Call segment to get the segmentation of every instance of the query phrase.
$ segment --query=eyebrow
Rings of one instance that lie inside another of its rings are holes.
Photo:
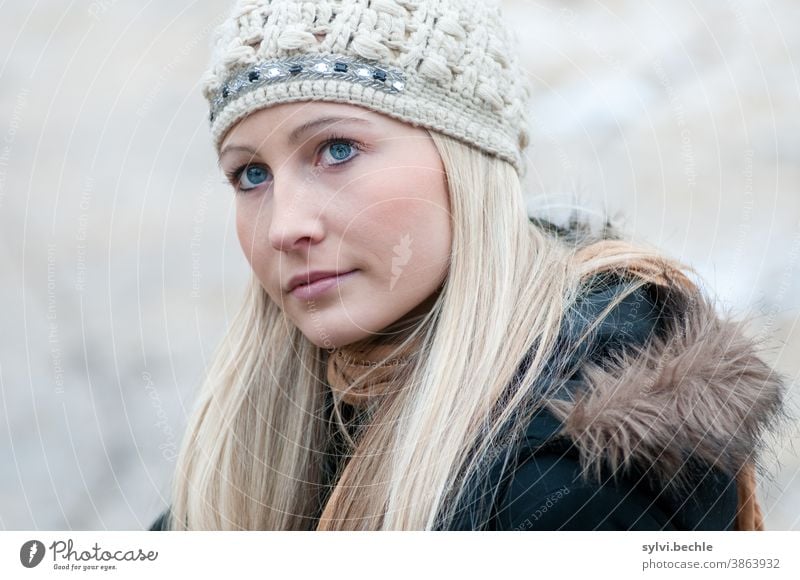
[[[293,130],[287,139],[288,145],[295,145],[305,133],[313,129],[339,122],[351,122],[360,123],[366,125],[371,125],[371,123],[365,119],[356,117],[328,116],[324,116],[308,122],[304,123]],[[223,148],[219,155],[220,158],[229,151],[241,150],[252,154],[256,154],[255,150],[249,146],[232,144]]]

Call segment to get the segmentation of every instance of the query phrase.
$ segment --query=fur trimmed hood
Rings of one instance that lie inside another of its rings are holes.
[[[642,470],[666,487],[685,485],[691,477],[691,457],[734,477],[746,463],[753,463],[758,470],[764,435],[784,419],[785,381],[758,356],[756,342],[745,335],[743,324],[717,314],[712,303],[700,294],[664,286],[648,285],[630,294],[603,319],[580,354],[579,377],[572,380],[566,395],[546,399],[546,408],[562,423],[555,437],[567,437],[578,451],[584,473],[599,476],[605,470]],[[607,285],[581,302],[568,321],[568,337],[577,338],[624,284]]]

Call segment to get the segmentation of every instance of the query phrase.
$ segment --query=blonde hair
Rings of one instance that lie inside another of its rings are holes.
[[[389,394],[370,406],[369,420],[350,444],[349,457],[330,494],[325,496],[323,458],[330,449],[326,418],[325,352],[306,339],[269,298],[255,277],[209,368],[180,451],[172,491],[170,529],[229,530],[249,529],[272,530],[419,530],[447,528],[470,482],[485,480],[488,466],[506,441],[529,421],[532,387],[552,356],[564,315],[593,276],[601,272],[627,272],[633,277],[629,292],[646,283],[664,283],[670,279],[691,288],[692,283],[679,271],[684,267],[654,252],[617,239],[568,243],[532,224],[526,212],[519,177],[511,164],[447,136],[430,131],[446,170],[452,217],[451,265],[439,298],[429,314],[419,354],[405,388]],[[511,380],[528,353],[531,359],[519,382]]]

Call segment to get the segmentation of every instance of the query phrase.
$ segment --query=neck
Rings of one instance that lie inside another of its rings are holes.
[[[370,335],[363,339],[338,348],[329,354],[327,361],[327,380],[335,396],[344,402],[355,407],[362,407],[376,396],[385,395],[404,387],[409,377],[409,372],[417,358],[421,344],[421,338],[424,331],[420,326],[436,300],[435,294],[414,309],[379,332]]]

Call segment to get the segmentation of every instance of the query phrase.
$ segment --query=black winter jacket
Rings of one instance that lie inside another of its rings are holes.
[[[455,521],[447,528],[457,530],[733,530],[737,504],[736,472],[757,452],[763,432],[780,412],[784,389],[781,381],[757,356],[753,346],[734,323],[719,318],[709,303],[655,286],[644,286],[615,307],[576,354],[579,369],[560,392],[533,416],[525,431],[492,466],[487,477],[462,500]],[[567,347],[626,285],[622,279],[603,277],[566,316],[561,339]],[[151,525],[151,531],[164,528],[168,509]],[[594,476],[581,478],[582,468]]]

